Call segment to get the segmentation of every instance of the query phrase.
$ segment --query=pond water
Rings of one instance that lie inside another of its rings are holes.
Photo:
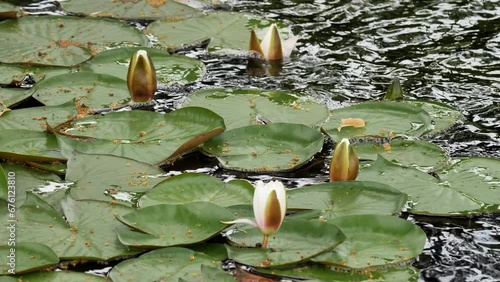
[[[281,1],[233,1],[234,9],[286,21],[300,38],[296,49],[278,77],[251,77],[246,72],[246,61],[236,60],[207,59],[207,77],[190,88],[195,89],[210,87],[256,87],[266,89],[279,89],[308,94],[333,108],[369,100],[381,99],[391,80],[396,77],[400,78],[406,99],[427,99],[444,102],[464,112],[465,120],[450,130],[434,136],[428,140],[445,148],[451,156],[500,156],[500,1],[404,1],[346,0],[332,1],[321,0],[311,1],[286,0]],[[403,215],[423,228],[429,238],[423,254],[413,263],[420,271],[420,281],[500,281],[500,214],[471,218],[451,219]],[[312,164],[297,172],[271,176],[232,172],[218,168],[213,159],[194,153],[168,169],[174,171],[196,171],[218,176],[223,179],[237,178],[258,179],[280,178],[289,188],[327,181],[327,166],[333,145],[328,143]],[[159,107],[176,107],[188,93],[182,91],[176,94],[160,93]]]

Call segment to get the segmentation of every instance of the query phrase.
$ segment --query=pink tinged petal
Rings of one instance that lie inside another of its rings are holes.
[[[147,102],[151,101],[153,97],[156,90],[157,84],[156,74],[154,66],[152,61],[148,54],[146,50],[137,50],[132,57],[129,65],[127,77],[127,85],[132,98],[132,102]]]
[[[231,221],[221,221],[221,223],[226,224],[235,224],[239,223],[253,225],[251,226],[258,227],[257,223],[249,219],[242,218],[244,219],[238,219]]]

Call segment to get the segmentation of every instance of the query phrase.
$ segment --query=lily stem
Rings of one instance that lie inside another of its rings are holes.
[[[269,237],[268,235],[264,235],[262,246],[262,248],[267,248]]]

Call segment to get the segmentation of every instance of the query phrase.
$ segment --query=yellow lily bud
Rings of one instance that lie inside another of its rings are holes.
[[[337,181],[355,180],[358,174],[359,168],[359,159],[355,151],[353,146],[351,146],[349,141],[346,137],[337,144],[330,165],[330,182]]]
[[[131,59],[128,70],[127,78],[127,82],[128,88],[132,98],[132,101],[141,103],[148,102],[152,100],[157,86],[157,82],[155,69],[152,61],[148,54],[146,50],[139,50],[134,53]]]
[[[267,61],[271,62],[275,62],[282,61],[284,58],[289,57],[298,39],[298,36],[292,36],[284,42],[282,41],[276,24],[272,24],[269,28],[264,38],[260,43],[254,30],[251,31],[250,41],[249,48],[250,51],[255,51],[262,55]]]

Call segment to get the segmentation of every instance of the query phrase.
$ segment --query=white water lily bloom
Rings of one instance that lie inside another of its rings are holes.
[[[299,37],[297,36],[292,36],[285,41],[282,41],[276,24],[272,24],[268,29],[263,39],[260,44],[255,33],[253,30],[251,32],[250,45],[249,49],[257,52],[263,56],[266,60],[271,61],[278,61],[290,57],[291,53],[293,50]]]
[[[349,141],[347,138],[343,138],[337,145],[334,152],[330,165],[330,182],[337,181],[355,180],[358,174],[359,170],[359,159],[355,151],[353,146],[351,146]]]
[[[286,190],[283,184],[278,181],[272,181],[268,183],[265,183],[261,181],[257,181],[256,183],[253,200],[253,209],[256,222],[249,219],[240,219],[222,223],[226,224],[243,223],[250,224],[259,228],[260,232],[264,235],[264,240],[263,247],[266,247],[268,236],[275,234],[279,229],[284,219],[287,207],[286,194]]]
[[[132,102],[140,102],[138,103],[148,102],[152,100],[157,87],[156,71],[153,64],[151,59],[148,54],[146,50],[139,50],[134,53],[131,59],[128,70],[127,79],[127,85],[132,98]]]

